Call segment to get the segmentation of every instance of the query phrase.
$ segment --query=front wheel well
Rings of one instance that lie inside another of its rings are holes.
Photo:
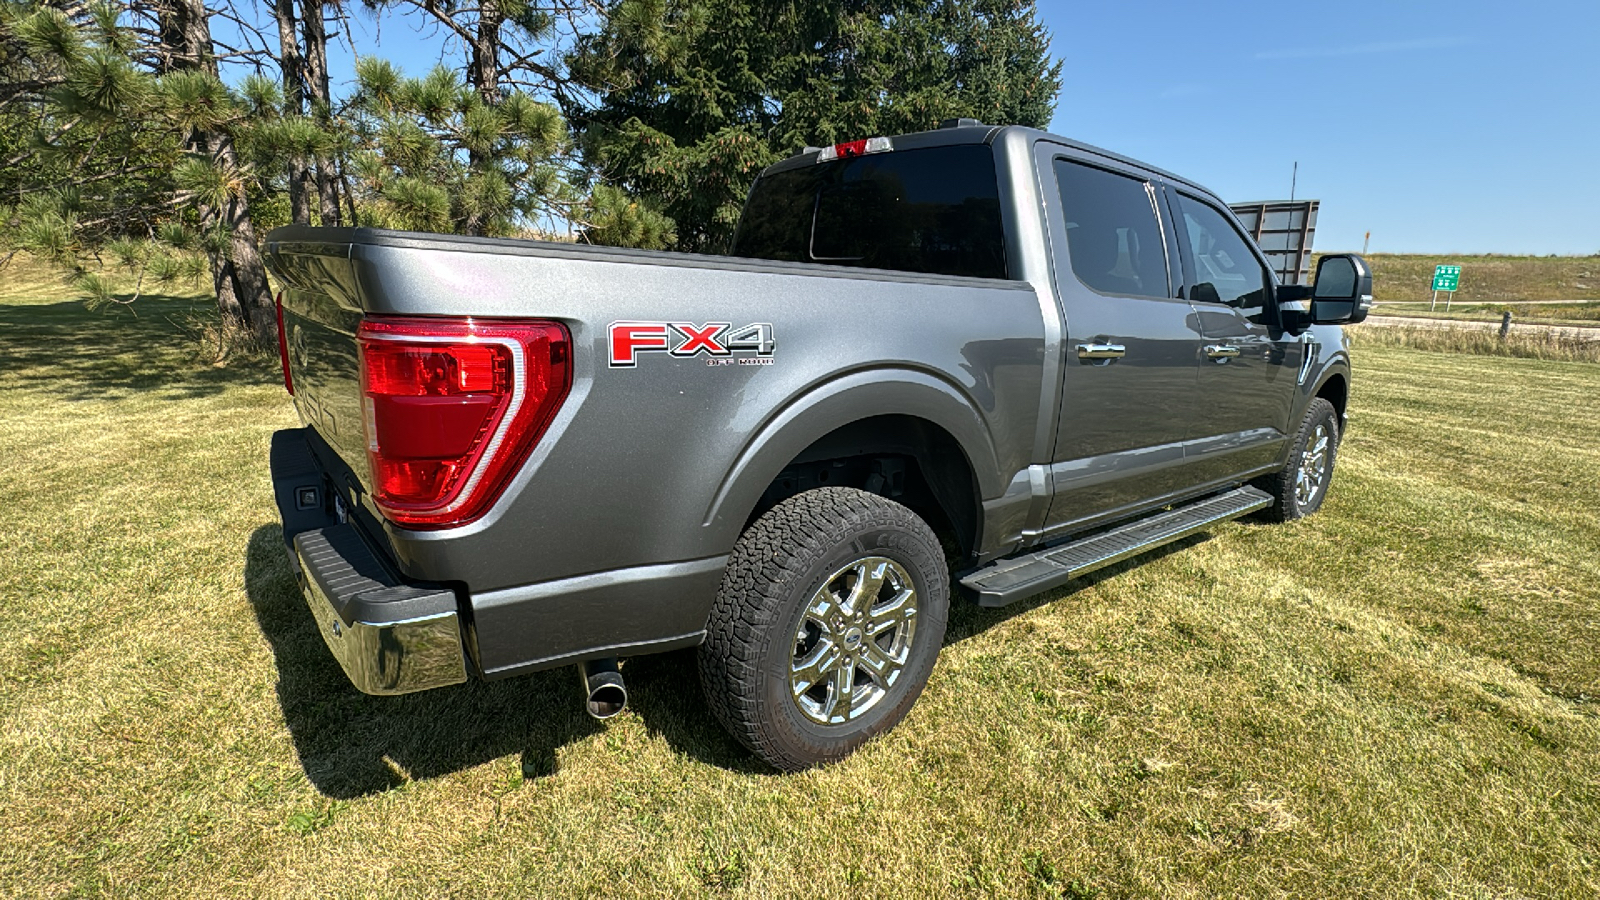
[[[979,490],[969,460],[954,437],[940,426],[912,415],[881,415],[849,423],[816,440],[792,460],[771,481],[747,521],[745,527],[790,496],[819,487],[853,487],[896,500],[911,509],[931,527],[952,558],[969,558],[979,544]]]
[[[1344,421],[1348,396],[1348,382],[1342,374],[1333,374],[1319,387],[1316,396],[1326,400],[1333,406],[1341,427]]]

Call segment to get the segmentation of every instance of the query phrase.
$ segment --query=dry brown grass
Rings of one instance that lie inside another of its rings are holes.
[[[1352,428],[1326,510],[1295,526],[1235,525],[1007,611],[959,608],[929,689],[902,727],[842,764],[789,778],[763,769],[715,727],[702,705],[688,653],[627,661],[632,709],[603,727],[583,716],[571,670],[389,699],[354,693],[325,649],[287,571],[265,470],[269,433],[293,423],[274,370],[193,366],[182,334],[152,309],[135,318],[0,288],[0,499],[12,513],[0,550],[0,896],[482,897],[1591,897],[1600,894],[1600,595],[1599,367],[1358,345]]]
[[[1392,347],[1461,354],[1590,363],[1600,361],[1600,329],[1594,337],[1569,334],[1556,330],[1527,331],[1514,330],[1502,337],[1493,329],[1443,326],[1397,326],[1368,324],[1351,329],[1353,343],[1362,347]]]

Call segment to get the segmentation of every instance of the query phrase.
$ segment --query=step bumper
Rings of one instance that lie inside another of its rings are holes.
[[[467,670],[455,595],[451,590],[399,583],[377,560],[353,526],[347,524],[303,532],[295,536],[292,549],[299,565],[303,593],[326,643],[354,686],[365,693],[377,695],[402,694],[466,682]]]

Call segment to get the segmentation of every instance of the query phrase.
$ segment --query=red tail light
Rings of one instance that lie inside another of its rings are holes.
[[[569,336],[565,327],[554,322],[397,318],[365,318],[358,329],[366,433],[375,503],[388,519],[403,526],[426,529],[461,525],[485,513],[522,465],[566,397],[571,373]]]
[[[280,291],[276,296],[275,301],[278,339],[283,378],[286,389],[291,396],[294,394],[294,389],[291,371],[284,319],[283,304],[283,292]]]

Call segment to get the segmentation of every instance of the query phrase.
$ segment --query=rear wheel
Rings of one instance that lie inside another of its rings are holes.
[[[1282,471],[1257,481],[1256,485],[1274,496],[1275,504],[1263,511],[1263,515],[1274,521],[1289,521],[1309,515],[1320,508],[1332,479],[1340,438],[1338,417],[1334,407],[1325,399],[1318,397],[1311,401],[1304,414],[1291,451],[1289,463]]]
[[[900,722],[926,684],[943,639],[948,609],[949,582],[942,549],[932,530],[907,507],[877,495],[849,488],[822,488],[790,497],[761,517],[743,534],[732,553],[698,658],[701,678],[710,708],[730,733],[776,769],[794,771],[841,758]]]

